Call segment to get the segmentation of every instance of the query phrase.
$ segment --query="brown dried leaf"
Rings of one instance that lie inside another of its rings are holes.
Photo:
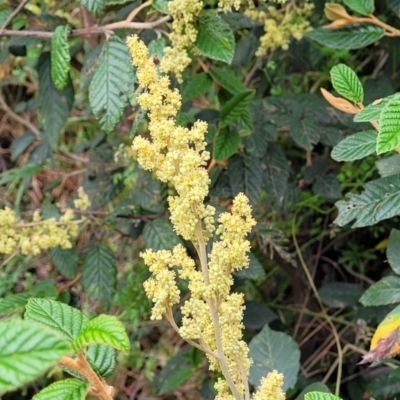
[[[346,113],[353,114],[357,114],[360,110],[347,100],[342,98],[336,97],[334,96],[326,90],[325,89],[321,88],[321,92],[326,101],[330,104],[337,109]]]

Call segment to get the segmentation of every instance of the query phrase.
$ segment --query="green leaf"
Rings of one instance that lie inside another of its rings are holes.
[[[116,287],[117,271],[114,258],[114,254],[108,246],[101,244],[99,245],[91,244],[86,252],[83,264],[82,275],[83,285],[84,289],[91,298],[105,302],[109,302],[113,295]]]
[[[45,299],[34,298],[29,301],[26,307],[25,319],[39,322],[48,326],[55,330],[71,341],[75,339],[87,323],[89,319],[80,311],[77,309],[57,301]]]
[[[43,167],[39,165],[34,165],[28,164],[20,167],[13,168],[3,172],[0,175],[0,185],[3,185],[13,181],[16,181],[24,179],[29,178],[38,172],[42,170]]]
[[[306,400],[342,400],[342,399],[332,394],[328,393],[314,392],[309,392],[311,393],[307,393],[304,398]]]
[[[57,89],[62,90],[67,83],[70,67],[70,59],[71,61],[70,51],[68,43],[68,34],[69,28],[68,24],[63,26],[58,26],[55,30],[53,35],[51,39],[51,76],[54,83]]]
[[[390,99],[394,97],[394,95],[391,95],[381,100],[379,103],[375,104],[370,104],[367,106],[354,116],[354,122],[363,122],[378,121],[380,118],[381,111],[385,108]]]
[[[388,261],[392,269],[395,273],[400,275],[400,231],[396,229],[392,229],[390,235],[387,249],[387,253],[386,253]]]
[[[99,120],[102,128],[106,131],[112,131],[122,118],[123,111],[128,102],[128,95],[133,89],[133,84],[135,79],[128,49],[124,41],[114,34],[107,42],[103,48],[103,56],[93,75],[89,88],[89,101],[94,113]]]
[[[27,293],[19,293],[17,294],[12,294],[0,299],[0,315],[6,315],[17,310],[18,309],[25,306],[31,296],[31,294]]]
[[[221,115],[222,127],[224,127],[231,123],[235,121],[246,111],[249,103],[252,99],[254,97],[255,91],[251,90],[246,90],[248,91],[241,92],[237,94],[229,100],[223,106],[220,111]]]
[[[374,11],[374,0],[343,0],[344,4],[346,5],[352,10],[362,15],[367,16],[371,15]]]
[[[213,150],[213,158],[217,160],[225,160],[237,152],[240,142],[240,137],[238,133],[234,130],[232,130],[227,127],[219,130],[219,131],[215,137],[214,141]]]
[[[76,338],[73,343],[74,348],[78,351],[93,344],[103,344],[114,348],[125,353],[128,353],[130,346],[130,342],[123,325],[116,317],[103,314],[89,321],[84,327]]]
[[[42,325],[27,321],[14,319],[0,322],[0,393],[14,389],[40,376],[70,350],[69,344],[58,334]]]
[[[263,328],[267,324],[277,319],[278,319],[278,315],[269,308],[266,304],[262,302],[250,301],[245,301],[245,308],[243,320],[244,325],[248,329],[259,330]]]
[[[400,2],[397,0],[386,0],[386,2],[390,9],[395,13],[398,18],[400,18]]]
[[[360,302],[365,306],[375,306],[393,304],[400,302],[400,277],[391,275],[384,278],[377,282],[367,289],[360,299]]]
[[[392,150],[396,147],[400,145],[400,121],[399,117],[400,109],[400,94],[390,99],[383,110],[381,111],[379,123],[380,127],[377,142],[377,154],[381,154],[388,151]]]
[[[324,393],[330,393],[330,391],[329,389],[324,383],[320,382],[315,382],[305,387],[302,391],[296,398],[295,400],[305,400],[305,395],[308,393],[316,391]]]
[[[198,30],[195,46],[204,56],[230,64],[232,62],[235,50],[235,41],[233,33],[228,24],[217,14],[213,11],[209,10],[203,10],[201,14],[198,18],[197,30]]]
[[[246,86],[228,69],[222,69],[215,67],[210,67],[209,73],[213,79],[215,81],[225,89],[234,95],[242,92],[246,92],[248,90]]]
[[[70,77],[67,77],[67,82],[63,90],[60,90],[55,86],[51,77],[51,57],[49,51],[41,54],[38,64],[39,84],[39,97],[41,118],[41,122],[44,127],[44,134],[52,149],[56,149],[59,142],[61,131],[67,120],[73,104],[74,96],[74,89]]]
[[[182,91],[182,97],[184,101],[188,101],[197,98],[211,89],[212,85],[212,81],[209,76],[205,73],[196,74],[196,75],[185,81],[185,85]]]
[[[306,150],[312,150],[315,144],[317,144],[320,138],[321,129],[318,124],[314,121],[309,119],[304,119],[300,120],[295,120],[291,123],[290,128],[290,135],[295,142],[301,147]]]
[[[85,7],[92,13],[98,16],[102,14],[104,10],[106,5],[106,1],[104,0],[78,0],[79,3]]]
[[[331,157],[335,160],[339,162],[344,161],[351,161],[358,160],[364,158],[369,155],[374,154],[376,149],[377,135],[377,130],[366,130],[368,131],[359,132],[349,136],[344,139],[337,144],[333,149],[331,153]]]
[[[260,161],[257,157],[251,157],[247,164],[243,156],[235,155],[229,160],[228,169],[229,182],[232,190],[233,197],[234,196],[241,192],[245,194],[249,199],[250,203],[254,206],[256,205],[262,188],[262,183],[263,173]]]
[[[341,189],[340,184],[335,173],[329,173],[327,174],[320,174],[315,177],[315,181],[312,187],[313,192],[327,198],[333,199],[337,199],[341,197]]]
[[[336,91],[342,96],[355,103],[363,103],[364,94],[362,85],[356,73],[350,68],[344,64],[338,64],[331,69],[330,74],[333,86]]]
[[[87,348],[86,355],[90,364],[95,370],[98,374],[102,376],[106,376],[113,372],[116,364],[115,356],[115,352],[114,348],[104,345],[96,344]]]
[[[400,174],[400,154],[395,154],[387,158],[376,161],[376,166],[381,177],[387,177],[396,174]]]
[[[154,251],[163,250],[171,250],[178,244],[182,243],[180,238],[178,237],[169,221],[161,219],[157,219],[152,222],[147,224],[146,225],[143,231],[143,237],[146,248],[150,248]]]
[[[249,254],[249,259],[250,259],[248,268],[246,268],[234,272],[235,277],[237,277],[241,279],[251,280],[262,281],[266,278],[266,274],[262,265],[258,260],[256,256],[252,253]]]
[[[62,400],[84,400],[89,390],[90,384],[77,379],[64,379],[53,383],[42,390],[31,399],[34,400],[55,400],[53,399]]]
[[[353,228],[373,225],[383,220],[399,215],[400,211],[400,175],[393,175],[388,177],[375,180],[366,183],[364,192],[358,195],[350,193],[346,196],[350,199],[336,202],[336,206],[340,213],[334,222],[339,226],[343,226],[355,219],[357,220],[352,226]]]
[[[152,7],[158,11],[164,14],[168,14],[169,13],[168,6],[169,0],[152,0]]]
[[[335,49],[356,49],[365,47],[375,42],[384,36],[384,30],[377,26],[370,24],[355,24],[342,29],[333,29],[317,28],[307,33],[306,36],[319,43]]]
[[[297,380],[297,376],[300,366],[300,352],[296,343],[287,333],[273,331],[266,325],[259,334],[258,334],[250,341],[249,348],[250,350],[249,355],[253,362],[250,368],[249,377],[249,381],[253,386],[258,387],[261,379],[267,375],[271,371],[276,370],[284,374],[284,383],[283,388],[285,391],[294,386]]]
[[[331,282],[319,288],[319,294],[323,303],[330,307],[337,308],[341,308],[354,306],[359,303],[359,298],[364,294],[364,289],[357,285],[349,283],[343,282]]]
[[[50,249],[50,257],[55,266],[59,272],[68,278],[71,279],[75,277],[77,272],[78,264],[79,259],[75,249],[64,249],[58,246]]]
[[[36,138],[36,136],[31,132],[26,132],[26,133],[19,137],[14,140],[13,141],[11,145],[11,160],[13,161],[17,160],[18,157],[26,151],[31,144],[35,142]]]

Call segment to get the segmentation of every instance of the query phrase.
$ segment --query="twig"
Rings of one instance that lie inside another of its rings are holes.
[[[19,12],[26,4],[29,0],[22,0],[20,4],[17,7],[9,16],[3,24],[0,29],[0,35],[2,34],[4,30],[7,26],[14,18]]]

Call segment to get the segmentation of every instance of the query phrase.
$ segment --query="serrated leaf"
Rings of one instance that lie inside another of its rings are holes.
[[[64,355],[70,350],[69,344],[57,333],[39,324],[28,321],[14,319],[0,322],[0,393],[14,389],[38,377],[59,360]]]
[[[391,95],[381,100],[379,103],[375,104],[370,104],[367,106],[354,116],[354,122],[363,122],[378,121],[380,118],[381,111],[385,108],[390,99],[394,97],[394,95]]]
[[[110,374],[114,370],[116,363],[115,356],[115,352],[114,348],[108,346],[102,345],[96,344],[98,345],[89,346],[86,352],[86,356],[88,360],[97,373],[102,376],[106,376]]]
[[[70,77],[67,77],[67,82],[63,90],[60,90],[55,86],[51,77],[51,57],[49,52],[45,52],[41,54],[38,63],[39,85],[39,94],[41,121],[44,127],[44,134],[52,149],[56,148],[59,142],[61,131],[68,118],[71,109],[73,104],[74,96],[74,89]]]
[[[375,180],[366,183],[364,192],[360,194],[355,194],[349,193],[347,196],[349,200],[341,200],[335,203],[340,213],[334,222],[339,226],[343,226],[355,219],[356,221],[352,226],[353,228],[373,225],[383,220],[399,215],[400,211],[400,175],[393,175],[388,177]]]
[[[84,400],[89,390],[90,384],[77,379],[64,379],[53,383],[48,386],[33,397],[32,400],[55,400],[53,399],[62,400]]]
[[[146,247],[150,248],[154,251],[163,250],[171,250],[178,244],[182,243],[180,239],[174,231],[172,225],[168,220],[157,219],[152,222],[147,224],[146,225],[143,231],[143,237]]]
[[[228,69],[222,69],[215,67],[210,67],[209,73],[213,79],[215,81],[225,89],[234,95],[242,92],[246,92],[248,90],[246,86]]]
[[[379,132],[377,140],[377,154],[381,154],[388,151],[392,150],[396,147],[400,145],[400,121],[399,117],[400,111],[400,94],[390,99],[386,105],[381,112],[380,116],[379,125]]]
[[[22,154],[27,150],[30,145],[35,142],[36,138],[36,136],[31,132],[26,132],[26,133],[19,137],[14,140],[11,145],[11,160],[14,161]]]
[[[306,150],[311,150],[315,147],[313,146],[318,143],[320,136],[320,128],[317,123],[312,120],[308,119],[303,119],[301,120],[297,120],[292,122],[290,126],[290,135],[295,142],[301,147]]]
[[[98,16],[102,14],[104,10],[106,5],[106,1],[104,0],[78,0],[79,3],[85,7],[92,13]]]
[[[400,275],[400,231],[396,229],[392,229],[390,235],[387,249],[387,253],[386,253],[388,261],[392,269],[395,273]]]
[[[377,130],[367,130],[369,131],[359,132],[349,136],[344,139],[337,144],[333,149],[331,153],[331,157],[335,160],[339,162],[344,161],[351,161],[358,160],[364,158],[369,155],[375,153],[376,148],[377,134]]]
[[[285,391],[294,386],[297,380],[297,376],[300,366],[300,352],[296,342],[288,335],[282,332],[277,332],[272,330],[266,325],[259,334],[258,334],[250,341],[249,348],[249,357],[254,361],[250,368],[249,377],[249,381],[253,386],[258,387],[261,379],[267,375],[271,371],[276,370],[284,374],[284,383],[283,388]]]
[[[83,328],[87,324],[89,320],[82,312],[77,309],[57,301],[45,299],[34,298],[29,301],[26,307],[26,311],[24,316],[26,320],[29,320],[39,322],[48,326],[60,333],[67,339],[71,341],[75,339]]]
[[[309,392],[311,393],[307,393],[304,398],[306,400],[342,400],[341,398],[332,394],[328,393],[314,392]]]
[[[26,305],[26,304],[31,296],[31,294],[27,293],[19,293],[15,294],[12,294],[0,299],[0,315],[6,315]]]
[[[386,2],[390,9],[395,13],[398,18],[400,18],[400,2],[397,0],[386,0]]]
[[[130,342],[123,325],[116,317],[102,314],[88,322],[73,342],[73,346],[77,351],[94,344],[103,344],[114,348],[125,353],[129,352],[130,346]]]
[[[188,101],[196,98],[207,92],[211,89],[212,85],[212,81],[209,76],[205,73],[196,74],[196,75],[185,81],[185,85],[182,91],[182,97],[184,101]]]
[[[68,41],[68,32],[69,28],[68,24],[63,26],[58,26],[55,30],[53,35],[51,39],[51,76],[56,88],[60,90],[64,89],[68,79],[70,67],[70,61],[71,59],[69,46]]]
[[[253,206],[256,205],[262,188],[262,181],[263,173],[259,159],[255,157],[251,157],[246,166],[245,159],[239,155],[235,155],[229,160],[228,169],[228,176],[233,196],[236,196],[240,192],[244,193],[248,197],[250,202]]]
[[[297,396],[295,400],[305,400],[305,395],[308,393],[318,391],[316,392],[323,393],[330,393],[329,389],[324,383],[320,382],[314,382],[304,388],[301,393]]]
[[[246,279],[262,281],[266,278],[266,274],[264,269],[262,265],[257,258],[253,253],[249,253],[249,266],[246,268],[236,271],[235,271],[234,275],[239,278],[244,279]]]
[[[384,36],[384,30],[377,26],[370,24],[355,24],[349,27],[341,29],[330,29],[318,28],[306,33],[306,36],[315,41],[321,44],[332,48],[341,49],[356,49],[365,47],[375,42]]]
[[[59,272],[68,278],[72,279],[76,276],[78,265],[79,258],[77,254],[75,249],[64,249],[58,246],[50,249],[50,257],[55,266]]]
[[[361,296],[360,301],[364,306],[377,306],[381,305],[394,304],[400,302],[400,277],[391,275],[386,277],[375,283],[365,291],[365,293]]]
[[[220,111],[221,115],[222,127],[224,127],[233,122],[237,120],[247,109],[249,103],[252,99],[254,97],[255,91],[251,90],[248,90],[237,94],[229,100],[224,104]]]
[[[356,103],[363,103],[364,94],[362,85],[356,73],[350,68],[344,64],[338,64],[331,69],[330,73],[332,84],[335,90],[342,96]]]
[[[357,285],[344,282],[331,282],[326,284],[319,289],[319,294],[323,303],[330,307],[337,308],[341,308],[354,306],[358,304],[360,297],[364,294],[364,289]]]
[[[281,203],[287,188],[287,184],[289,176],[289,166],[288,161],[281,147],[275,144],[270,144],[262,161],[262,167],[264,171],[263,183],[263,187],[267,193],[267,200],[272,203]]]
[[[105,131],[112,131],[121,120],[123,111],[128,102],[128,94],[132,91],[135,78],[127,46],[127,44],[114,34],[103,47],[103,56],[93,75],[92,79],[89,86],[89,101],[94,113]]]
[[[238,133],[234,130],[232,130],[227,127],[219,130],[217,134],[214,139],[213,150],[213,158],[217,160],[225,160],[237,152],[240,142],[240,137]]]
[[[371,15],[374,11],[374,0],[343,0],[344,4],[350,8],[352,10],[362,15],[367,16]]]
[[[376,161],[376,166],[381,177],[387,177],[396,174],[400,174],[400,154],[395,154],[387,158]]]
[[[114,254],[108,246],[101,244],[99,245],[91,244],[86,252],[83,264],[82,273],[83,287],[86,293],[93,299],[108,303],[111,299],[114,293],[116,286],[116,282],[117,270],[115,265]]]
[[[233,33],[228,24],[217,14],[213,11],[209,10],[203,10],[201,14],[198,18],[197,30],[198,30],[195,46],[203,55],[212,59],[225,62],[229,64],[232,62],[235,50],[235,41]]]
[[[327,174],[322,174],[317,176],[314,183],[312,187],[313,192],[327,198],[332,199],[337,199],[341,197],[341,187],[336,175],[332,173]]]

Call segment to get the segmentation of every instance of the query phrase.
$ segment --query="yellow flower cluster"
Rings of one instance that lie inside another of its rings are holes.
[[[260,386],[257,392],[253,397],[253,400],[285,400],[285,394],[282,389],[283,385],[284,378],[283,374],[279,373],[275,370],[271,371],[268,375],[261,380]]]
[[[78,197],[75,201],[74,199],[74,206],[78,209],[82,211],[84,211],[88,209],[89,206],[90,208],[91,203],[88,196],[84,191],[83,187],[79,187],[78,192]]]
[[[177,276],[188,281],[191,298],[182,305],[182,327],[178,330],[183,338],[205,351],[210,361],[210,368],[221,371],[226,378],[216,385],[222,399],[231,399],[228,390],[241,396],[248,389],[247,376],[251,362],[248,356],[248,347],[242,339],[243,295],[229,292],[233,283],[232,272],[248,266],[249,260],[247,255],[251,245],[245,238],[255,224],[247,197],[241,193],[234,199],[231,211],[220,214],[216,228],[214,220],[215,208],[203,205],[210,182],[205,166],[210,157],[204,139],[208,124],[197,120],[191,129],[177,126],[175,118],[180,106],[180,96],[178,92],[169,88],[169,78],[159,77],[153,61],[149,59],[146,46],[135,36],[130,36],[127,40],[140,87],[145,91],[138,98],[139,105],[148,111],[151,141],[139,136],[134,139],[132,147],[142,168],[153,171],[160,180],[172,183],[177,193],[168,198],[171,220],[177,233],[194,244],[201,264],[199,269],[180,244],[171,251],[158,251],[146,250],[142,255],[153,276],[144,284],[147,295],[155,303],[152,312],[152,320],[165,317],[173,323],[172,306],[180,302],[180,294],[176,281]],[[214,242],[210,254],[206,253],[206,244],[214,232],[219,236],[219,240]]]
[[[8,255],[18,251],[25,255],[30,254],[36,255],[42,251],[53,247],[60,246],[63,248],[71,248],[70,236],[76,236],[78,232],[78,224],[72,220],[74,216],[72,210],[67,210],[58,223],[54,218],[43,220],[38,212],[34,212],[31,223],[25,223],[19,220],[16,214],[10,208],[6,207],[0,211],[0,254],[4,254]]]
[[[255,10],[248,10],[244,13],[253,20],[257,20],[263,23],[265,33],[260,39],[260,45],[256,53],[257,57],[263,55],[269,50],[275,50],[279,48],[287,51],[292,36],[299,41],[307,31],[311,30],[311,26],[308,19],[312,12],[314,5],[310,3],[306,0],[302,6],[298,6],[293,2],[288,3],[285,7],[278,9],[272,6],[268,6],[267,11]],[[278,3],[283,3],[283,1],[278,1]]]

